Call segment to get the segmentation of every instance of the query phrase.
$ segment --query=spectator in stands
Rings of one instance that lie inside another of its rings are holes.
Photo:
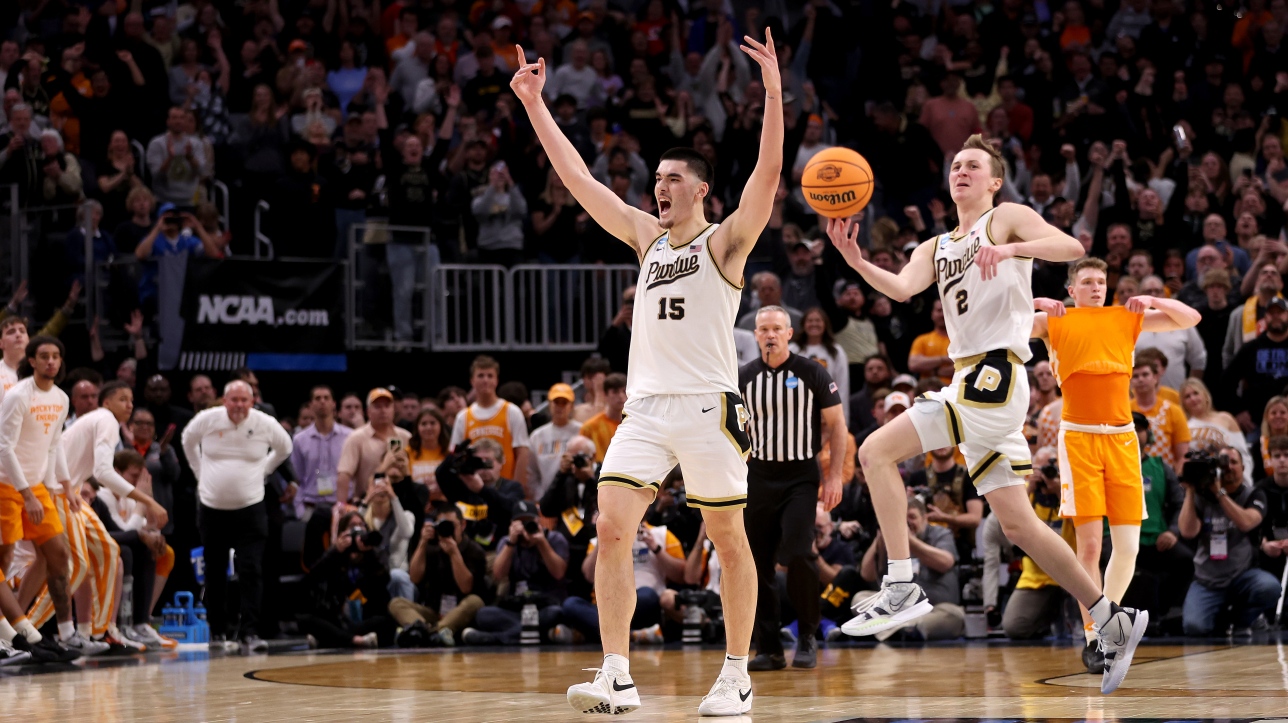
[[[360,509],[367,527],[381,533],[381,541],[373,547],[390,574],[389,588],[391,597],[409,597],[414,595],[414,588],[407,574],[409,549],[408,544],[412,536],[415,519],[412,512],[404,509],[392,488],[407,478],[405,458],[394,458],[376,478],[368,490]]]
[[[525,498],[523,485],[514,480],[505,478],[501,473],[504,456],[500,445],[490,438],[482,438],[468,446],[455,449],[436,471],[436,479],[443,494],[447,500],[461,506],[467,535],[489,551],[495,550],[511,523],[510,513],[515,502]],[[461,465],[466,462],[478,467],[475,472],[467,472]]]
[[[359,512],[351,512],[341,518],[334,545],[309,571],[304,584],[312,592],[307,610],[296,615],[302,632],[306,632],[318,645],[329,647],[373,648],[390,645],[394,636],[394,621],[387,613],[389,606],[389,572],[376,551],[376,541]],[[358,601],[363,613],[355,620],[345,610],[350,601]]]
[[[953,363],[948,354],[949,339],[947,333],[942,302],[937,298],[931,305],[931,320],[935,329],[915,338],[908,359],[908,367],[911,372],[925,378],[937,375],[946,384],[950,383],[953,373]]]
[[[486,585],[487,562],[483,549],[474,541],[465,537],[465,529],[459,508],[445,502],[436,506],[433,520],[427,520],[410,563],[410,579],[416,586],[418,603],[408,598],[395,598],[390,602],[389,611],[402,629],[397,639],[398,646],[403,648],[454,647],[458,638],[484,604],[484,597],[490,597]]]
[[[849,366],[847,384],[858,377],[860,360],[865,360],[880,352],[880,345],[875,326],[867,312],[867,300],[861,286],[855,281],[848,279],[839,279],[832,283],[830,294],[820,292],[817,298],[832,327],[837,346],[845,353]],[[849,396],[845,395],[847,415],[852,414]],[[822,273],[816,271],[816,279],[824,281]]]
[[[202,374],[196,374],[190,379],[187,398],[195,414],[214,405],[216,400],[214,388],[209,376]]]
[[[911,556],[920,563],[914,577],[934,606],[933,611],[904,627],[891,629],[877,634],[878,640],[884,640],[905,629],[914,639],[931,641],[959,638],[965,629],[965,611],[960,604],[960,587],[957,577],[957,547],[952,534],[948,529],[928,525],[925,505],[918,497],[911,497],[908,502],[908,523]],[[869,583],[875,583],[879,577],[879,571],[885,569],[886,553],[882,534],[878,531],[875,540],[863,557],[860,567],[862,577]],[[856,594],[855,601],[863,600],[873,593]]]
[[[636,287],[632,285],[622,291],[622,303],[610,327],[601,334],[597,352],[608,364],[610,370],[619,370],[624,373],[628,372],[630,342],[633,322],[634,302]],[[599,375],[601,385],[605,372]]]
[[[1251,275],[1255,280],[1255,294],[1251,296],[1242,304],[1235,307],[1230,313],[1222,350],[1222,367],[1228,369],[1242,346],[1254,340],[1265,331],[1267,313],[1271,304],[1271,300],[1282,295],[1283,285],[1283,276],[1273,264],[1264,263]]]
[[[489,170],[488,185],[471,201],[471,210],[478,224],[477,244],[480,262],[486,264],[498,264],[509,267],[519,263],[522,259],[524,245],[523,228],[528,212],[527,202],[512,178],[507,163],[499,161]]]
[[[567,580],[569,594],[589,599],[593,589],[593,580],[582,576],[582,563],[586,557],[590,542],[595,536],[594,518],[597,505],[598,468],[594,461],[595,443],[583,436],[574,436],[567,443],[552,480],[539,502],[539,508],[543,516],[556,520],[555,527],[570,543],[569,563],[571,572]]]
[[[562,383],[551,386],[547,398],[551,421],[533,431],[529,440],[530,447],[528,480],[535,499],[541,500],[563,465],[563,460],[568,442],[579,434],[582,424],[571,419],[575,396],[572,386]]]
[[[115,241],[111,235],[100,228],[104,213],[102,204],[92,199],[85,199],[77,209],[77,226],[68,233],[66,239],[67,269],[71,280],[84,284],[86,276],[86,242],[89,238],[92,255],[88,260],[96,267],[113,259],[117,252]]]
[[[395,423],[415,435],[415,422],[421,408],[419,396],[416,392],[408,390],[397,390],[396,416]]]
[[[65,206],[75,204],[83,198],[83,183],[80,164],[75,155],[66,152],[61,134],[57,131],[51,129],[42,131],[40,138],[42,185],[41,205],[56,206]]]
[[[154,374],[145,381],[142,407],[150,411],[154,416],[158,430],[167,429],[174,424],[176,433],[181,435],[189,422],[194,418],[194,414],[190,411],[169,403],[172,399],[170,381],[162,374]]]
[[[1285,557],[1288,552],[1288,436],[1275,436],[1267,444],[1274,472],[1258,482],[1255,489],[1259,493],[1264,495],[1267,503],[1265,515],[1261,528],[1260,557],[1260,567],[1271,574],[1276,579],[1281,579]]]
[[[1223,401],[1223,407],[1233,413],[1245,432],[1254,430],[1261,421],[1260,416],[1270,398],[1281,391],[1288,377],[1288,302],[1282,297],[1277,296],[1270,299],[1264,319],[1266,329],[1256,337],[1243,345],[1227,367],[1224,376],[1223,394],[1218,395]]]
[[[99,385],[88,379],[83,379],[73,384],[69,395],[73,411],[68,416],[65,426],[69,426],[82,416],[98,408]]]
[[[377,470],[402,450],[411,438],[411,434],[393,424],[394,412],[394,401],[392,393],[388,389],[378,387],[370,391],[367,398],[367,409],[370,421],[354,430],[343,442],[341,455],[337,464],[336,499],[340,501],[352,501],[364,498]]]
[[[1228,322],[1235,308],[1230,305],[1228,297],[1231,287],[1229,273],[1221,269],[1215,269],[1205,273],[1199,282],[1206,298],[1197,308],[1202,317],[1195,329],[1203,343],[1208,362],[1205,366],[1203,380],[1209,388],[1220,388],[1219,381],[1225,365],[1222,355],[1222,350],[1226,339]]]
[[[147,148],[147,162],[152,178],[152,191],[161,202],[174,204],[178,206],[191,206],[195,201],[199,180],[211,174],[212,160],[206,156],[206,147],[197,136],[189,134],[188,129],[192,112],[176,105],[170,109],[166,125],[166,132],[151,139]]]
[[[968,470],[957,462],[955,446],[930,451],[930,464],[925,469],[913,472],[908,478],[906,484],[911,494],[920,497],[927,509],[927,520],[931,525],[946,528],[953,533],[958,547],[959,559],[971,559],[974,546],[975,533],[983,518],[984,501],[969,482]]]
[[[346,440],[354,430],[337,422],[335,402],[330,388],[320,384],[311,390],[309,407],[313,414],[313,422],[295,434],[291,460],[299,479],[299,490],[293,500],[296,517],[308,521],[318,506],[335,504],[337,497],[339,463],[343,456]]]
[[[577,108],[584,111],[592,106],[603,105],[605,100],[604,91],[598,74],[590,65],[590,51],[586,41],[575,40],[566,46],[567,54],[565,62],[559,65],[553,72],[545,92],[549,99],[553,99],[565,94],[571,95],[577,101]]]
[[[39,129],[34,126],[32,107],[25,103],[17,103],[8,112],[9,131],[0,137],[0,183],[18,185],[20,203],[24,205],[31,204],[34,198],[38,204],[43,195],[43,178],[41,171],[43,156]]]
[[[738,328],[754,331],[755,323],[756,309],[768,306],[782,306],[789,316],[793,329],[800,329],[803,316],[801,311],[794,308],[783,306],[781,281],[777,275],[769,271],[757,273],[750,281],[758,303],[755,309],[749,311],[739,318],[736,324]]]
[[[574,407],[573,419],[584,424],[588,420],[606,409],[606,403],[603,385],[607,375],[615,370],[604,357],[590,357],[582,364],[580,375],[583,388],[582,401]]]
[[[837,385],[837,392],[842,400],[845,414],[848,418],[850,393],[849,378],[850,363],[845,350],[839,346],[832,332],[832,326],[828,317],[820,307],[814,307],[805,312],[802,323],[804,333],[800,341],[792,341],[790,345],[791,351],[820,363],[828,372]]]
[[[435,471],[445,458],[449,448],[450,432],[444,416],[436,407],[422,407],[415,419],[414,424],[415,431],[408,445],[408,455],[411,466],[411,476],[414,481],[427,486],[431,497],[438,497],[438,488],[435,478]]]
[[[418,260],[417,247],[422,253],[429,254],[431,264],[437,264],[439,256],[435,245],[425,243],[432,220],[433,183],[428,168],[422,141],[416,136],[409,136],[402,141],[401,164],[395,166],[390,162],[391,173],[387,174],[388,184],[389,222],[394,225],[414,227],[418,230],[393,231],[386,249],[393,294],[394,338],[400,341],[411,341],[413,337],[412,322],[412,298],[417,277],[417,269],[424,265],[424,260]]]
[[[529,482],[528,476],[530,451],[526,421],[520,408],[498,396],[496,392],[499,378],[499,364],[490,356],[480,355],[471,364],[470,379],[475,401],[457,414],[452,430],[451,445],[454,450],[463,444],[472,445],[480,439],[490,439],[498,443],[503,452],[501,476],[518,481],[526,486]]]
[[[1216,450],[1223,464],[1214,468],[1193,469],[1199,462],[1188,460],[1182,478],[1185,495],[1178,522],[1182,538],[1195,540],[1195,578],[1185,598],[1183,624],[1186,635],[1204,636],[1213,633],[1222,610],[1228,603],[1235,607],[1234,632],[1267,629],[1264,614],[1272,610],[1280,595],[1278,581],[1257,566],[1257,551],[1252,541],[1266,511],[1267,503],[1264,493],[1245,483],[1241,458],[1237,450],[1227,447]]]
[[[584,422],[580,433],[594,441],[596,446],[595,462],[602,463],[610,442],[621,422],[626,396],[627,377],[623,374],[615,372],[606,376],[603,383],[605,406],[604,411]]]
[[[124,427],[122,438],[126,449],[132,449],[142,457],[152,488],[151,495],[168,513],[167,524],[159,531],[168,536],[173,533],[176,509],[176,489],[183,471],[172,442],[176,430],[172,426],[162,431],[159,439],[154,414],[146,408],[141,406],[135,408],[129,423]]]
[[[528,500],[519,500],[513,506],[507,535],[501,540],[493,566],[493,575],[499,585],[508,584],[509,594],[497,599],[497,604],[483,607],[477,614],[474,628],[465,628],[461,637],[463,642],[470,645],[515,644],[519,642],[523,626],[521,611],[528,605],[537,606],[539,618],[538,629],[543,636],[556,625],[561,615],[569,553],[567,540],[557,531],[544,531],[536,522],[537,506]]]
[[[881,354],[874,354],[865,359],[863,365],[863,375],[864,379],[862,388],[850,398],[849,428],[856,432],[867,428],[875,422],[872,412],[873,402],[872,395],[877,389],[889,387],[893,376],[893,368],[887,357]]]
[[[1145,359],[1142,353],[1138,350],[1134,365],[1131,386],[1133,396],[1132,411],[1141,413],[1149,420],[1153,441],[1147,451],[1151,456],[1160,456],[1166,464],[1174,469],[1185,459],[1191,437],[1182,405],[1163,398],[1159,393],[1159,377],[1155,373],[1154,367]]]
[[[339,422],[353,429],[361,427],[367,422],[362,398],[354,393],[348,393],[342,398],[337,418]]]
[[[128,192],[124,205],[126,216],[115,228],[113,235],[119,254],[133,254],[139,243],[150,234],[154,225],[152,214],[155,204],[155,198],[148,188],[140,184]]]
[[[277,181],[270,197],[271,213],[269,217],[274,246],[273,252],[276,257],[329,259],[333,257],[335,232],[332,192],[326,178],[319,174],[317,168],[317,147],[311,142],[295,141],[288,148],[288,165],[286,174]]]
[[[164,203],[158,210],[158,218],[148,235],[141,240],[134,250],[135,257],[146,264],[139,285],[139,300],[148,315],[157,310],[163,288],[177,295],[182,275],[186,269],[186,256],[193,255],[220,259],[222,252],[217,241],[209,235],[197,219],[189,212],[179,211],[173,203]],[[185,261],[176,266],[175,261]],[[170,303],[179,303],[177,298]]]

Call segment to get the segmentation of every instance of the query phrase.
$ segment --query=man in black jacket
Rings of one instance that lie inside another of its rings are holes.
[[[586,437],[575,436],[568,442],[559,470],[539,502],[540,514],[557,520],[555,529],[565,536],[569,542],[569,570],[566,580],[569,594],[588,599],[593,588],[593,581],[586,580],[580,571],[591,541],[597,535],[593,521],[597,507],[598,467],[594,460],[596,448],[594,442]]]
[[[481,439],[468,448],[457,450],[440,465],[436,472],[436,480],[445,497],[461,510],[466,535],[486,550],[494,551],[510,526],[512,506],[525,497],[522,485],[516,481],[500,477],[502,450],[494,440]]]
[[[393,643],[395,628],[393,619],[387,615],[390,599],[388,590],[389,572],[375,550],[380,541],[372,538],[360,513],[350,512],[341,519],[334,545],[309,571],[303,587],[311,593],[306,612],[296,615],[300,629],[316,639],[317,643],[324,647],[373,648]],[[361,616],[345,615],[345,608],[352,601],[361,601]]]
[[[436,509],[435,518],[425,524],[409,565],[411,581],[417,585],[419,603],[400,597],[390,601],[389,612],[403,629],[397,639],[399,647],[410,648],[433,647],[453,647],[457,638],[484,605],[484,597],[491,598],[485,579],[487,563],[484,551],[475,541],[466,538],[461,512],[449,502],[442,502]]]

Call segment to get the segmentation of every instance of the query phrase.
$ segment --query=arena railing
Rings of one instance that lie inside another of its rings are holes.
[[[567,264],[560,265],[523,264],[509,270],[511,299],[508,305],[511,312],[509,346],[512,350],[588,351],[597,348],[600,334],[610,326],[620,307],[622,292],[635,283],[639,268],[627,265]]]
[[[348,232],[348,261],[345,282],[346,293],[347,345],[349,349],[405,350],[430,348],[433,299],[430,287],[439,259],[438,249],[431,241],[431,230],[426,227],[392,225],[375,220],[350,225]],[[392,242],[390,234],[399,234],[404,242],[414,239],[414,243],[399,243],[411,250],[414,269],[408,310],[412,334],[411,339],[397,339],[394,334],[392,306],[397,303],[392,276],[386,281],[382,269],[391,265],[380,251]]]

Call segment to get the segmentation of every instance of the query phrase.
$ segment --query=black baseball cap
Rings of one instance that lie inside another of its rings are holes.
[[[1288,310],[1288,300],[1285,300],[1283,297],[1277,296],[1271,299],[1267,306],[1267,309],[1275,308],[1283,310]]]
[[[512,519],[535,518],[538,516],[536,505],[532,502],[528,500],[518,500],[513,506],[511,510]]]

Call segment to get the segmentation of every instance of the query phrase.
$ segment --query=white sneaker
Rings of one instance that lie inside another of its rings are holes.
[[[16,649],[10,644],[2,639],[0,639],[0,666],[6,666],[20,664],[30,661],[32,656],[30,652]]]
[[[84,657],[88,657],[102,654],[110,650],[110,644],[106,642],[93,640],[85,637],[78,631],[69,638],[65,640],[59,640],[62,646],[70,650],[78,652]]]
[[[753,702],[752,688],[750,677],[740,677],[722,674],[699,705],[698,711],[700,716],[739,716],[750,712]]]
[[[118,644],[132,652],[140,653],[148,651],[148,646],[144,643],[125,636],[115,623],[111,623],[108,628],[105,642]]]
[[[597,673],[593,682],[574,685],[568,689],[567,698],[572,708],[584,714],[596,714],[619,715],[632,712],[641,706],[638,691],[629,674],[597,668],[585,669]]]
[[[927,614],[933,610],[933,606],[919,585],[913,582],[894,582],[886,575],[879,593],[859,602],[854,608],[855,617],[843,625],[841,629],[846,635],[857,636],[872,635],[903,624]]]
[[[645,645],[661,645],[665,642],[663,634],[659,623],[646,628],[631,631],[631,638],[633,643]]]
[[[145,623],[140,623],[125,631],[130,638],[143,643],[151,649],[164,649],[171,650],[177,648],[177,641],[161,635],[156,629]]]
[[[1149,619],[1148,611],[1129,608],[1120,608],[1115,605],[1115,610],[1109,622],[1097,631],[1098,642],[1104,654],[1105,664],[1101,688],[1102,694],[1110,694],[1120,686],[1126,676],[1136,649],[1146,631]]]

